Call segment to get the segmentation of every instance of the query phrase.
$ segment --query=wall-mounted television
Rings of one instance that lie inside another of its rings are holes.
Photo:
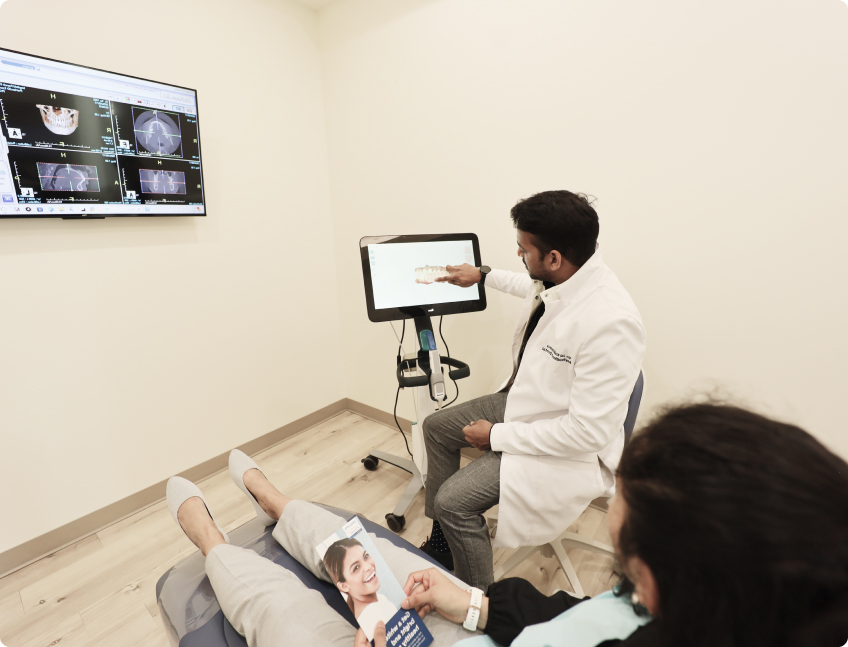
[[[206,216],[196,90],[25,54],[0,48],[0,218],[99,218],[115,216]]]

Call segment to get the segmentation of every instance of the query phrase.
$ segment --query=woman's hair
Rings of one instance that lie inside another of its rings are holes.
[[[327,550],[323,559],[325,567],[335,582],[346,582],[343,570],[343,564],[348,548],[355,546],[362,546],[358,540],[350,538],[343,538],[333,543]]]
[[[344,574],[344,560],[348,549],[354,546],[363,546],[358,540],[350,538],[344,538],[333,543],[326,551],[323,560],[326,569],[332,578],[334,583],[342,582],[346,581]],[[355,616],[354,605],[354,600],[352,595],[347,594],[347,604],[351,611]]]
[[[636,555],[647,564],[657,581],[663,646],[684,645],[688,647],[771,647],[800,644],[796,638],[848,600],[848,465],[802,429],[736,407],[716,404],[693,404],[669,409],[632,438],[624,453],[617,473],[626,508],[618,545],[624,560]]]

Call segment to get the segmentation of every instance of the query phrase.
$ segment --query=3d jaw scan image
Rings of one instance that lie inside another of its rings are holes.
[[[134,126],[136,140],[139,146],[150,153],[162,155],[173,155],[181,145],[181,134],[179,125],[172,117],[159,111],[143,110],[135,117]]]
[[[52,132],[59,135],[70,135],[76,130],[79,124],[79,110],[41,104],[35,104],[41,114],[44,125]]]
[[[68,191],[99,192],[100,188],[98,175],[96,166],[64,164],[37,163],[40,182],[43,191]]]
[[[186,194],[186,190],[185,173],[176,171],[141,169],[139,172],[140,176],[141,192],[146,193],[173,194]]]
[[[429,284],[434,283],[436,278],[446,277],[450,274],[444,266],[432,266],[426,265],[415,269],[415,282],[421,284]]]

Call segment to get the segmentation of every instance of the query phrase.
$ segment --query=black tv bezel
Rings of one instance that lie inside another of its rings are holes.
[[[172,217],[206,217],[208,213],[205,179],[203,174],[202,147],[200,132],[199,97],[196,89],[180,85],[125,74],[91,66],[84,65],[62,60],[0,47],[0,56],[4,52],[26,56],[52,62],[121,76],[126,78],[164,85],[192,92],[195,98],[195,110],[198,128],[198,159],[200,166],[204,213],[181,213],[171,212],[119,214],[103,213],[96,216],[92,215],[82,215],[70,217],[56,214],[18,215],[7,215],[0,213],[0,219],[17,219],[21,220],[42,219],[83,220],[100,220],[105,218]]]
[[[462,240],[472,240],[475,267],[482,265],[478,236],[472,233],[457,233],[455,234],[435,234],[368,236],[361,238],[359,242],[367,309],[369,320],[373,322],[395,321],[427,316],[438,316],[483,311],[487,305],[485,286],[479,285],[479,299],[448,303],[427,304],[397,308],[375,309],[374,304],[373,288],[368,250],[368,244],[435,242]]]

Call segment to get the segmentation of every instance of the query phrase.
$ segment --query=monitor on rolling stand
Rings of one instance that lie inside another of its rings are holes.
[[[386,515],[389,528],[397,532],[405,526],[405,514],[413,500],[426,482],[426,454],[421,427],[424,419],[442,406],[446,398],[443,364],[450,366],[449,377],[455,381],[471,374],[468,365],[453,358],[441,355],[435,340],[431,317],[481,311],[486,308],[485,288],[480,284],[465,288],[435,280],[448,274],[446,267],[469,264],[480,268],[481,262],[478,238],[475,234],[430,234],[418,235],[364,237],[359,241],[368,316],[373,323],[410,319],[414,320],[418,352],[402,357],[395,370],[399,387],[415,389],[416,420],[412,426],[412,460],[404,459],[373,448],[363,462],[367,470],[376,470],[380,459],[412,474],[412,479],[393,511]]]

